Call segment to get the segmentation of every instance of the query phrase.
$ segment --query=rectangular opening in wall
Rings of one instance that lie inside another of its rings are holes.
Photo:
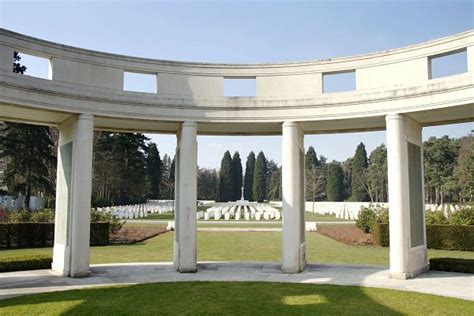
[[[12,71],[19,73],[23,72],[24,75],[45,79],[50,79],[50,60],[47,58],[40,57],[28,54],[21,52],[16,52],[13,57],[14,70]]]
[[[148,74],[132,72],[128,72],[124,71],[124,85],[123,87],[124,91],[130,91],[150,93],[157,93],[157,78],[156,74]]]
[[[246,77],[244,78],[224,78],[224,97],[256,97],[256,77]]]
[[[356,90],[356,81],[355,70],[350,70],[346,71],[333,73],[323,73],[323,93],[332,93],[341,92],[352,91]]]
[[[467,72],[467,53],[466,49],[456,51],[447,53],[441,55],[433,56],[429,57],[428,61],[429,63],[429,78],[433,79],[459,74]]]

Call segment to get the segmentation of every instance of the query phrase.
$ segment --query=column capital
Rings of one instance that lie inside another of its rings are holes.
[[[299,127],[299,123],[298,122],[290,121],[285,121],[284,123],[283,121],[282,127]]]
[[[404,115],[403,115],[399,113],[390,113],[385,116],[385,121],[401,120],[404,118]]]
[[[196,129],[198,125],[197,122],[193,121],[184,121],[183,123],[182,121],[182,126],[185,127],[196,127]]]
[[[83,120],[92,120],[94,119],[94,115],[89,113],[79,113],[77,116],[78,119]]]

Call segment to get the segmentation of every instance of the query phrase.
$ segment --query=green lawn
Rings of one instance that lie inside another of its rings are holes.
[[[282,236],[281,232],[198,232],[198,261],[254,261],[279,262],[281,258],[281,242]],[[388,248],[373,246],[352,246],[346,245],[324,236],[307,232],[307,254],[308,262],[327,263],[356,264],[388,265]],[[173,232],[169,232],[143,242],[131,245],[119,245],[91,248],[91,262],[96,263],[173,261]],[[0,250],[0,258],[15,255],[40,254],[52,254],[52,248]],[[474,252],[434,250],[429,250],[429,257],[457,257],[474,259]]]
[[[174,218],[174,212],[168,212],[160,214],[156,213],[148,214],[148,216],[147,217],[139,218],[136,219],[140,220],[173,220]]]
[[[347,221],[347,220],[339,218],[338,218],[334,215],[329,215],[315,214],[311,212],[305,212],[305,220],[308,221],[326,222],[341,221]]]
[[[335,315],[474,315],[474,303],[469,301],[417,293],[381,289],[347,286],[242,282],[187,282],[185,283],[160,283],[99,288],[50,293],[19,297],[0,301],[0,315],[36,315],[40,314],[55,315],[133,315],[137,314],[198,315],[300,315],[308,314]]]
[[[283,224],[279,221],[265,221],[257,223],[250,223],[243,221],[231,221],[227,222],[219,221],[200,221],[196,224],[198,228],[204,228],[208,227],[219,228],[272,228],[281,228]]]

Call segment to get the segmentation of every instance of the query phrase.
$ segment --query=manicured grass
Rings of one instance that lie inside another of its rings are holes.
[[[251,261],[279,262],[281,258],[281,252],[282,232],[198,232],[198,261]],[[352,246],[346,245],[324,236],[314,233],[306,233],[308,263],[324,263],[388,265],[388,248],[373,246]],[[173,261],[173,232],[169,232],[137,244],[129,245],[117,245],[91,248],[91,263],[108,263]],[[52,254],[52,248],[0,250],[0,257],[41,254]],[[429,250],[429,257],[474,258],[474,252],[435,250]]]
[[[109,287],[50,293],[19,297],[0,301],[0,314],[5,315],[45,314],[50,315],[134,315],[138,314],[195,315],[316,315],[402,315],[474,315],[474,303],[469,301],[424,294],[391,290],[347,286],[243,282],[188,282],[186,283],[162,283]]]
[[[308,221],[324,222],[343,221],[349,221],[341,218],[338,218],[334,215],[329,215],[315,214],[311,212],[305,212],[305,220]]]
[[[282,228],[282,223],[278,221],[267,221],[256,223],[250,223],[242,221],[237,222],[235,221],[224,222],[222,221],[199,221],[196,226],[199,228],[213,227],[218,228],[250,228]]]
[[[134,220],[173,220],[174,218],[174,212],[168,212],[160,214],[156,213],[148,214],[148,216],[146,217],[141,218],[137,218]]]

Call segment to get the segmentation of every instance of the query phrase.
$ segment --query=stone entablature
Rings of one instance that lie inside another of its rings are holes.
[[[391,113],[408,113],[424,126],[443,123],[467,121],[474,119],[474,31],[469,31],[429,42],[391,50],[363,55],[315,61],[274,64],[218,64],[166,61],[111,54],[67,46],[42,40],[0,29],[0,119],[26,121],[34,123],[57,125],[74,113],[87,113],[95,115],[95,128],[102,129],[151,131],[176,133],[179,122],[190,120],[198,122],[198,134],[281,134],[281,122],[290,120],[300,122],[305,133],[339,132],[361,130],[379,130],[385,128],[384,116]],[[49,81],[11,73],[12,55],[14,50],[47,58],[50,62]],[[438,79],[430,79],[430,58],[466,50],[468,72]],[[323,75],[345,71],[355,71],[356,90],[338,93],[323,93]],[[157,75],[157,93],[132,92],[123,90],[124,71]],[[256,97],[223,97],[223,78],[256,78]]]

